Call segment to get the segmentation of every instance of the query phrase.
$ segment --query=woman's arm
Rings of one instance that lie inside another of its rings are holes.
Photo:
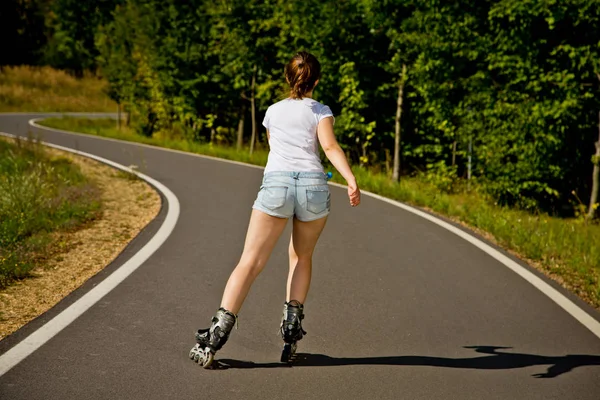
[[[343,151],[336,140],[333,128],[333,117],[328,117],[321,120],[318,126],[317,133],[319,141],[327,157],[344,178],[348,185],[348,194],[351,206],[357,206],[360,202],[360,191],[357,184],[356,179],[352,172],[345,155]]]

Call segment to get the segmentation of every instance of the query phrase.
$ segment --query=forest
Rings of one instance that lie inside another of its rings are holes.
[[[0,55],[0,65],[49,65],[80,76],[89,71],[109,82],[108,94],[127,115],[127,123],[141,134],[245,148],[266,147],[266,135],[261,123],[267,106],[288,96],[283,73],[284,65],[299,49],[314,53],[321,63],[323,74],[314,98],[330,106],[336,117],[335,128],[338,140],[354,164],[387,173],[392,181],[416,174],[446,192],[477,189],[498,204],[565,217],[581,214],[593,217],[597,202],[600,146],[600,0],[456,0],[320,0],[287,1],[279,0],[95,0],[3,0],[0,5],[0,33],[5,50]]]

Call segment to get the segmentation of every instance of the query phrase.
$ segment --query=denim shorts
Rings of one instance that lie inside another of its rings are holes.
[[[330,214],[330,194],[325,173],[316,172],[298,172],[274,171],[265,173],[261,186],[254,204],[253,208],[275,217],[288,218],[295,216],[298,220],[306,222],[322,218]]]

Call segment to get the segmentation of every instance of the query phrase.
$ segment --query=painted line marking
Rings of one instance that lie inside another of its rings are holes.
[[[154,236],[134,255],[121,266],[96,286],[56,316],[5,353],[0,358],[0,377],[39,348],[71,323],[123,281],[146,261],[167,239],[176,225],[180,212],[180,207],[178,199],[167,187],[150,177],[117,163],[91,154],[49,143],[41,142],[46,146],[66,151],[96,160],[121,170],[135,174],[159,190],[167,200],[168,210],[164,221]],[[2,136],[15,138],[17,136],[0,132]]]

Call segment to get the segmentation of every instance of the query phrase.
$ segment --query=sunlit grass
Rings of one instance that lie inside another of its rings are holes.
[[[104,93],[107,82],[87,73],[83,78],[78,79],[62,71],[46,67],[16,66],[18,67],[1,67],[0,72],[0,112],[116,112],[116,104]]]
[[[0,142],[0,288],[26,276],[48,252],[54,244],[53,232],[73,229],[96,217],[100,207],[98,199],[98,190],[69,159],[49,156],[42,145],[27,141],[10,141],[3,138]]]

